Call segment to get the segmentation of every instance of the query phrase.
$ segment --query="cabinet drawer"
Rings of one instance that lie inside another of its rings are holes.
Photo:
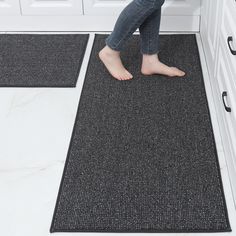
[[[91,0],[85,0],[83,1],[84,7],[84,14],[87,15],[117,15],[133,0],[95,0],[97,1]],[[194,15],[199,16],[200,14],[200,0],[166,0],[164,4],[163,5],[162,11],[162,15],[177,16],[185,16],[189,15],[193,16]]]
[[[20,0],[22,12],[22,15],[81,15],[82,13],[82,0],[46,0],[48,1],[42,0]]]
[[[19,1],[11,0],[0,0],[0,13],[1,17],[3,15],[20,15],[20,6]]]
[[[231,79],[235,84],[236,70],[236,55],[231,54],[231,50],[232,50],[236,52],[236,7],[236,2],[235,0],[231,0],[226,2],[228,3],[226,5],[225,3],[221,29],[221,35],[220,33],[221,41],[221,45],[223,46],[223,50],[226,52],[226,56],[229,62],[229,66],[231,69],[234,76],[235,77]],[[233,40],[228,43],[228,41],[229,37]]]

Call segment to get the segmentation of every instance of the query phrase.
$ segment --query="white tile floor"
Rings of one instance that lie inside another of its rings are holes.
[[[0,181],[0,234],[4,236],[45,236],[50,235],[49,230],[65,160],[76,113],[88,61],[94,37],[94,31],[90,36],[81,70],[76,88],[0,88]],[[234,207],[227,168],[214,106],[207,68],[201,42],[200,36],[197,32],[197,40],[199,48],[207,94],[220,163],[223,182],[230,221],[233,232],[229,233],[216,233],[220,236],[231,235],[236,235],[236,211]],[[0,32],[3,33],[64,33],[62,32]],[[101,233],[73,233],[74,235],[101,235]],[[193,235],[205,235],[209,236],[216,235],[211,233],[193,233]],[[189,234],[180,233],[178,234],[162,234],[165,235],[191,235]],[[63,236],[71,235],[71,233],[58,233]],[[106,236],[115,235],[119,234],[105,233]],[[137,236],[151,235],[138,233]],[[63,32],[66,33],[79,33],[77,32]],[[98,33],[108,33],[106,32],[95,32]]]

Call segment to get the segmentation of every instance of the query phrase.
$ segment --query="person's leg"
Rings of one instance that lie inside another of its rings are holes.
[[[99,56],[111,74],[117,79],[122,80],[131,79],[132,75],[125,69],[121,61],[120,56],[120,52],[124,47],[124,46],[127,41],[132,35],[136,30],[149,15],[156,10],[157,6],[157,2],[161,3],[165,0],[134,0],[128,4],[123,10],[120,14],[115,24],[114,28],[112,32],[105,40],[106,46],[99,52]]]
[[[159,7],[150,15],[146,18],[144,22],[140,25],[139,29],[140,35],[140,51],[143,56],[143,58],[141,72],[146,75],[157,74],[162,74],[170,76],[183,76],[185,73],[177,68],[175,67],[170,67],[160,62],[158,57],[159,49],[159,32],[160,28],[161,16],[162,7]],[[165,2],[163,1],[161,5]]]
[[[160,17],[161,12],[160,9],[163,4],[165,0],[134,0],[128,4],[120,14],[117,20],[112,33],[105,39],[106,46],[99,52],[99,56],[107,68],[110,73],[116,78],[120,80],[125,80],[130,79],[133,77],[130,72],[125,69],[122,63],[119,55],[124,46],[127,41],[132,35],[138,27],[141,27],[143,41],[143,50],[145,50],[145,45],[149,45],[149,53],[153,53],[153,50],[156,50],[155,42],[158,42],[159,31]],[[145,67],[146,71],[141,72],[148,74],[155,73],[156,68],[153,68],[157,66],[156,63],[152,63],[152,68],[148,68]],[[154,56],[158,54],[145,54],[142,56],[147,56],[147,62],[153,62]],[[164,73],[167,68],[166,65],[164,72],[162,67],[161,71]],[[174,67],[167,67],[173,71]],[[152,42],[150,45],[150,40]]]
[[[148,16],[143,23],[139,26],[140,40],[140,50],[141,54],[155,54],[159,52],[159,33],[161,18],[161,12],[162,8],[160,5],[160,7],[156,9],[153,13]]]
[[[123,50],[123,49],[125,45],[128,40],[136,30],[145,20],[152,13],[161,6],[164,1],[165,0],[134,0],[128,4],[123,10],[120,14],[115,24],[114,28],[112,32],[105,40],[106,45],[113,49],[114,50],[119,51]]]

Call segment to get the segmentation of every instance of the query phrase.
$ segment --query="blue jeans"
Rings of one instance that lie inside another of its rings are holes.
[[[161,17],[161,8],[165,0],[132,0],[123,10],[120,14],[115,24],[114,28],[112,32],[105,40],[105,44],[114,50],[119,51],[123,50],[125,44],[135,31],[139,27],[140,39],[140,52],[143,54],[155,54],[159,52],[159,32]]]

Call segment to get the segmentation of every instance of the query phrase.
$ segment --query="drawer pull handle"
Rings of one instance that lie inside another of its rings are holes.
[[[230,50],[233,55],[236,55],[236,50],[233,50],[231,47],[230,42],[233,42],[233,37],[231,36],[229,36],[227,40],[228,41],[228,45]]]
[[[222,98],[225,109],[227,112],[231,112],[231,108],[226,105],[225,100],[226,95],[227,97],[227,93],[225,90],[222,94]]]

